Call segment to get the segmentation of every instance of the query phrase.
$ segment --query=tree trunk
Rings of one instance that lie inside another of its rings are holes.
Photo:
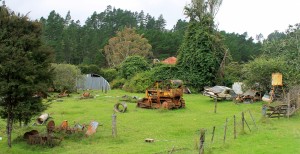
[[[7,124],[7,128],[6,126],[7,132],[7,139],[8,145],[11,149],[11,135],[13,122],[11,113],[9,112],[8,111]]]

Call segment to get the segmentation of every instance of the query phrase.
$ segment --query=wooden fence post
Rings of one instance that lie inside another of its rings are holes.
[[[211,143],[213,143],[215,131],[215,125],[213,128],[212,134]]]
[[[213,100],[215,100],[215,104],[214,113],[217,113],[217,97]]]
[[[225,143],[226,137],[227,128],[228,118],[226,118],[226,120],[224,130],[224,138],[223,142]]]
[[[236,116],[234,114],[234,139],[236,139]]]
[[[244,132],[245,131],[244,128],[244,120],[245,122],[244,116],[244,112],[242,112],[242,131]]]
[[[201,130],[200,137],[200,143],[199,150],[199,154],[204,154],[204,149],[205,135],[205,129],[202,128]]]
[[[248,110],[252,120],[256,128],[257,128],[256,122],[255,121],[252,115],[250,110]]]
[[[287,99],[288,103],[287,101],[288,105],[288,110],[287,108],[288,112],[287,110],[288,120],[290,116],[290,93],[288,93],[287,95]]]
[[[112,136],[115,137],[117,136],[117,132],[116,121],[116,117],[117,117],[115,113],[112,115]]]
[[[300,106],[300,91],[298,94],[296,107],[299,108]]]

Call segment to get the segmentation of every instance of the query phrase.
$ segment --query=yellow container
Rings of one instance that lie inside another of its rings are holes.
[[[282,82],[282,74],[280,73],[272,73],[272,86],[282,86],[283,85]]]

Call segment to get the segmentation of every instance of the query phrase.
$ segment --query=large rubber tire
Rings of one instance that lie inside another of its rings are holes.
[[[115,112],[119,112],[123,113],[126,112],[127,108],[127,104],[124,102],[120,103],[118,103],[114,105],[114,110]],[[122,108],[124,109],[120,109],[120,106],[124,107]]]

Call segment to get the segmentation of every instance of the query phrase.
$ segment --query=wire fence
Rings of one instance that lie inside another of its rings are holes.
[[[250,110],[248,110],[240,113],[241,114],[231,116],[224,119],[224,123],[216,126],[213,126],[209,128],[202,128],[200,131],[200,135],[198,143],[198,149],[200,154],[204,153],[204,148],[205,150],[206,151],[210,151],[214,148],[217,147],[222,146],[225,144],[229,144],[231,143],[241,135],[245,134],[250,133],[257,130],[258,128],[256,121],[252,114]]]

